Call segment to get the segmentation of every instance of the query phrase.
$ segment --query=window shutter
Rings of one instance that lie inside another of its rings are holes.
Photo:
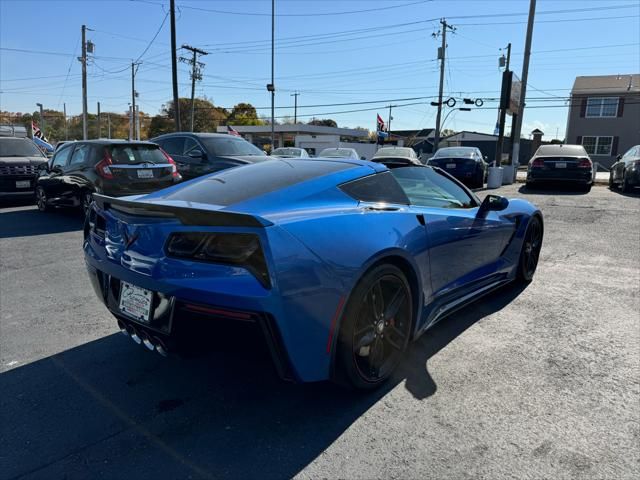
[[[611,156],[616,156],[618,153],[618,142],[619,138],[620,137],[616,136],[614,137],[613,137],[611,153]]]
[[[585,117],[586,113],[587,105],[587,98],[585,97],[584,96],[581,100],[581,106],[580,113],[580,117]]]
[[[625,98],[624,97],[620,97],[619,99],[618,106],[617,117],[621,117],[623,116],[624,106],[624,102]]]
[[[576,143],[577,145],[581,145],[582,143],[582,136],[577,136]]]

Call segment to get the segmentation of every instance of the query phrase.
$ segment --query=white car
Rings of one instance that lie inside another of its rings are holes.
[[[355,149],[351,148],[344,148],[336,147],[334,148],[328,148],[321,151],[318,155],[318,157],[323,158],[336,158],[359,159],[365,159],[364,157],[360,157],[358,153]]]
[[[422,163],[413,149],[408,147],[400,147],[393,146],[389,147],[383,147],[377,150],[371,160],[371,161],[384,164],[391,168],[398,166],[404,166],[413,164],[418,165],[422,165]]]
[[[280,147],[282,148],[277,148],[272,152],[271,156],[279,158],[310,158],[308,153],[305,149],[301,148],[293,147]]]

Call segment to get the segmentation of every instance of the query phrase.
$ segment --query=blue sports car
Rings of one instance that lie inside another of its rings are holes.
[[[146,195],[117,198],[96,195],[84,228],[84,253],[89,276],[99,298],[115,316],[122,331],[136,341],[164,355],[173,348],[175,338],[186,325],[226,322],[252,324],[264,337],[277,370],[283,378],[306,382],[330,379],[357,388],[375,388],[390,376],[410,343],[442,318],[489,291],[515,280],[530,281],[535,272],[543,238],[543,216],[538,209],[526,201],[490,195],[483,201],[440,168],[414,165],[393,168],[359,159],[276,159],[218,172]]]

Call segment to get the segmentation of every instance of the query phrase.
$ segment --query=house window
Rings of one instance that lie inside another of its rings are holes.
[[[618,105],[619,97],[589,97],[587,100],[586,117],[617,117]]]
[[[593,155],[611,156],[611,153],[613,141],[613,137],[609,136],[584,136],[582,139],[582,144],[588,154]]]

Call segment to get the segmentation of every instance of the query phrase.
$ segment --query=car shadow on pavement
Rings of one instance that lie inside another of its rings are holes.
[[[83,226],[84,220],[80,212],[75,209],[61,209],[45,213],[39,211],[34,205],[32,208],[24,209],[6,210],[4,209],[0,210],[0,238],[21,237],[65,232],[81,230]]]
[[[302,385],[285,383],[277,378],[266,353],[258,348],[241,355],[231,349],[196,359],[161,358],[117,333],[0,374],[0,431],[4,446],[0,461],[1,478],[93,478],[291,478],[324,452],[346,430],[392,389],[406,378],[406,387],[416,398],[425,399],[436,392],[436,386],[427,369],[428,360],[476,322],[510,303],[525,287],[509,287],[495,292],[438,324],[413,345],[397,376],[377,391],[365,393],[349,392],[326,383]]]

